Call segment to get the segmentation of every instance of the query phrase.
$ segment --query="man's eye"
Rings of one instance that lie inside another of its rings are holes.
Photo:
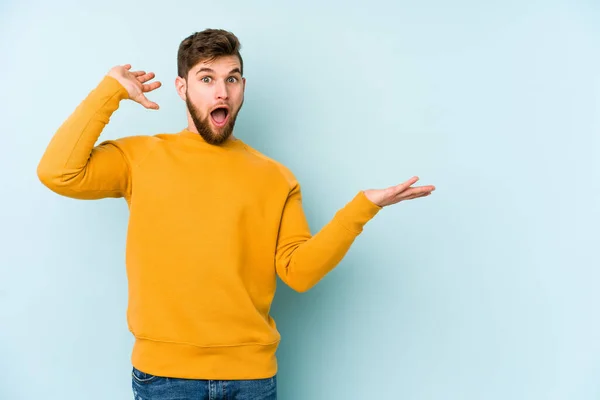
[[[211,78],[209,77],[204,77],[200,80],[205,83],[209,83]]]
[[[230,82],[232,83],[237,82],[237,78],[233,77],[230,77],[229,79],[229,83]]]

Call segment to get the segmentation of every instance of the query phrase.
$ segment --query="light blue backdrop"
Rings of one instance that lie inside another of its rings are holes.
[[[185,107],[174,91],[177,45],[188,34],[210,27],[226,28],[240,37],[248,82],[245,101],[235,135],[293,169],[303,186],[305,210],[315,233],[360,189],[387,187],[418,174],[422,184],[436,184],[434,195],[387,208],[369,223],[339,267],[308,293],[298,295],[279,282],[273,312],[282,335],[279,382],[280,399],[325,399],[590,400],[600,398],[600,258],[598,254],[600,205],[600,4],[595,1],[440,1],[303,2],[292,5],[263,1],[194,2],[53,2],[4,0],[0,5],[0,104],[2,192],[0,199],[0,399],[131,399],[129,357],[133,340],[126,326],[125,236],[128,212],[124,200],[81,201],[58,197],[40,184],[36,175],[37,164],[54,131],[113,65],[126,63],[155,72],[165,86],[149,96],[163,107],[156,113],[131,102],[122,104],[102,137],[106,138],[180,130],[185,124]]]

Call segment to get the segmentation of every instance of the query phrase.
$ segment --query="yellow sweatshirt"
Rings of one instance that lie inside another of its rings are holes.
[[[254,379],[271,377],[277,373],[276,350],[281,337],[269,312],[276,288],[276,275],[294,290],[304,292],[312,287],[340,262],[365,225],[382,208],[371,202],[361,190],[316,235],[311,235],[302,207],[300,185],[289,169],[237,139],[220,146],[207,144],[201,136],[186,129],[175,133],[133,136],[96,143],[103,129],[128,93],[116,79],[106,75],[54,134],[38,166],[38,177],[45,186],[61,195],[79,199],[124,198],[130,208],[126,247],[126,268],[128,287],[127,324],[135,339],[130,361],[136,368],[155,375],[182,378],[205,379]]]

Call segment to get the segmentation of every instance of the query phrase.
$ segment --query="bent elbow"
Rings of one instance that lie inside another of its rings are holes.
[[[43,185],[52,190],[55,190],[59,185],[61,173],[56,171],[55,169],[51,168],[45,164],[43,160],[38,164],[36,173],[39,180]]]
[[[292,280],[287,282],[287,284],[290,288],[299,293],[304,293],[308,292],[311,288],[315,286],[316,282],[312,282],[307,280]]]
[[[64,179],[67,175],[66,171],[60,168],[47,164],[42,160],[38,166],[36,171],[38,179],[42,184],[53,192],[60,195],[68,196],[72,195],[75,180],[73,178],[69,179]]]

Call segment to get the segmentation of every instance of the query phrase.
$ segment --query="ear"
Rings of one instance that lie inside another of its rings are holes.
[[[242,78],[243,86],[243,91],[245,91],[246,83],[246,78],[244,77]]]
[[[185,101],[186,99],[186,93],[187,83],[185,79],[178,76],[177,76],[175,80],[175,86],[178,94],[181,99]]]

